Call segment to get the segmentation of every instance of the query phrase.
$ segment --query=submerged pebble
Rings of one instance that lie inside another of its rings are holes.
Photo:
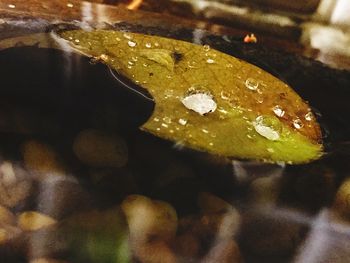
[[[5,207],[0,205],[0,225],[4,224],[9,225],[13,225],[15,222],[15,216],[10,210]]]
[[[26,168],[32,171],[42,174],[48,174],[46,173],[55,174],[65,174],[65,169],[62,163],[61,163],[57,154],[53,148],[46,144],[35,140],[25,142],[22,146],[23,157]]]
[[[7,207],[14,207],[22,203],[30,196],[32,187],[32,181],[28,172],[23,169],[18,165],[11,162],[6,161],[4,162],[0,162],[0,205]]]
[[[350,179],[346,179],[341,185],[338,190],[336,194],[335,199],[333,205],[334,209],[340,214],[350,219]]]
[[[241,256],[240,250],[237,244],[234,240],[226,240],[222,241],[222,240],[213,244],[204,258],[201,262],[204,263],[239,263],[243,262],[243,260]]]
[[[22,213],[18,216],[18,224],[21,229],[25,231],[34,231],[51,226],[52,226],[58,222],[54,219],[44,214],[38,212],[32,211],[27,211]]]
[[[68,263],[68,261],[65,261],[52,258],[36,258],[38,259],[34,259],[30,261],[28,262],[30,263]]]
[[[16,241],[21,237],[22,232],[18,227],[9,225],[5,225],[1,224],[0,227],[0,252],[2,251],[1,248],[1,246],[11,243],[17,243]],[[16,244],[12,244],[14,245]]]
[[[138,243],[144,243],[151,239],[154,240],[169,240],[174,237],[177,229],[177,215],[175,209],[170,204],[163,201],[157,201],[141,195],[129,195],[122,203],[121,207],[126,216],[130,231],[130,235],[133,242]]]
[[[115,134],[106,133],[106,132],[98,130],[88,129],[89,130],[84,130],[77,135],[74,141],[73,146],[73,150],[76,155],[80,161],[87,165],[94,167],[122,167],[127,164],[128,158],[128,150],[127,146],[125,142],[122,138]]]
[[[175,254],[168,244],[166,242],[162,241],[156,241],[152,242],[140,244],[134,248],[134,253],[136,257],[140,262],[145,263],[176,263],[178,262]]]

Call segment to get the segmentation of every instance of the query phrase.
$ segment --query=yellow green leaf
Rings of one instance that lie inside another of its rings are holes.
[[[207,46],[202,46],[182,41],[162,37],[108,30],[98,30],[87,32],[82,30],[62,31],[61,36],[69,42],[73,48],[92,57],[101,58],[103,62],[144,88],[153,96],[156,105],[153,114],[141,129],[162,138],[179,143],[191,148],[223,156],[244,159],[254,159],[272,161],[283,161],[293,163],[302,163],[319,158],[322,153],[321,135],[320,128],[308,105],[285,83],[260,68],[229,55],[222,53]]]

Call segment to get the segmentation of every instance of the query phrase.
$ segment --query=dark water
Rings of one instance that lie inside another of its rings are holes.
[[[32,210],[47,214],[61,222],[81,211],[108,209],[120,204],[129,194],[138,194],[167,202],[174,207],[180,222],[176,236],[189,232],[194,235],[199,244],[198,252],[191,258],[184,257],[178,262],[199,262],[215,244],[216,235],[205,228],[200,234],[193,230],[198,222],[194,218],[202,218],[203,214],[197,200],[200,192],[209,192],[234,205],[241,215],[240,229],[233,239],[238,243],[244,262],[291,262],[309,235],[312,222],[323,209],[331,207],[337,191],[342,182],[350,173],[350,123],[349,119],[350,73],[328,68],[317,62],[294,55],[266,49],[255,45],[244,45],[233,38],[210,35],[202,31],[201,44],[208,44],[212,47],[257,65],[286,81],[319,112],[319,119],[324,130],[327,153],[322,159],[306,165],[294,166],[283,166],[224,160],[202,153],[176,147],[171,143],[140,131],[138,127],[147,120],[152,112],[154,104],[126,88],[127,80],[116,80],[105,65],[91,62],[88,58],[51,49],[40,49],[36,47],[15,47],[0,51],[0,68],[1,76],[0,99],[0,162],[8,161],[25,168],[32,186],[32,191],[26,198],[13,205],[7,205],[8,209],[14,213]],[[93,129],[122,137],[128,146],[128,164],[122,167],[91,167],[77,158],[72,149],[77,133],[87,129]],[[39,232],[27,233],[20,234],[24,242],[12,241],[5,245],[0,244],[0,253],[10,262],[25,262],[28,258],[47,257],[67,259],[71,262],[116,262],[109,258],[102,258],[98,261],[86,251],[81,252],[80,257],[74,257],[76,248],[68,247],[61,238],[45,239],[34,246],[31,242]],[[36,140],[52,147],[67,168],[69,176],[77,181],[64,179],[58,183],[42,181],[28,165],[23,153],[23,144],[31,140]],[[252,200],[253,182],[262,178],[269,178],[277,184],[278,193],[274,199],[275,213],[266,213],[264,206],[259,202]],[[117,24],[113,28],[160,35],[193,42],[193,31],[180,29],[172,30]],[[179,256],[182,251],[175,250],[177,239],[173,238],[168,244]],[[45,235],[54,236],[64,231],[59,228]],[[44,245],[49,239],[53,245],[49,249]],[[99,240],[103,244],[109,237],[102,236]],[[185,220],[192,220],[190,226],[184,224]],[[282,212],[286,210],[291,216],[285,216]],[[303,220],[295,220],[301,216]]]

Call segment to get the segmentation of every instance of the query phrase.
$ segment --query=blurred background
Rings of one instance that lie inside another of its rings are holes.
[[[252,32],[263,38],[263,42],[268,37],[278,38],[284,40],[290,44],[301,44],[304,49],[303,54],[314,58],[333,67],[349,69],[350,43],[350,1],[346,0],[296,0],[292,1],[274,0],[167,0],[160,1],[155,0],[94,0],[94,2],[116,5],[124,5],[130,9],[138,9],[162,13],[166,13],[178,16],[198,19],[204,21],[208,21],[249,32]],[[289,44],[283,43],[286,47]]]

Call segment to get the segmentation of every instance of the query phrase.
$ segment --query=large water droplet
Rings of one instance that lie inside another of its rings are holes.
[[[252,78],[248,78],[247,80],[246,78],[245,85],[249,90],[251,90],[256,91],[258,89],[259,83],[258,81]]]
[[[170,117],[164,117],[163,120],[164,122],[170,124],[172,121]]]
[[[253,123],[256,132],[269,140],[275,141],[280,139],[280,135],[281,125],[277,118],[260,116],[256,118],[256,119]]]
[[[184,126],[187,124],[187,120],[182,118],[181,118],[178,120],[179,124],[180,124]]]
[[[181,100],[181,101],[185,107],[198,113],[201,115],[204,115],[208,113],[216,111],[217,105],[212,96],[206,93],[195,93],[187,96]]]
[[[147,43],[144,45],[148,48],[151,48],[152,46],[152,44],[151,43]]]
[[[283,117],[285,115],[285,111],[280,107],[282,106],[276,105],[273,109],[273,111],[277,117]]]

